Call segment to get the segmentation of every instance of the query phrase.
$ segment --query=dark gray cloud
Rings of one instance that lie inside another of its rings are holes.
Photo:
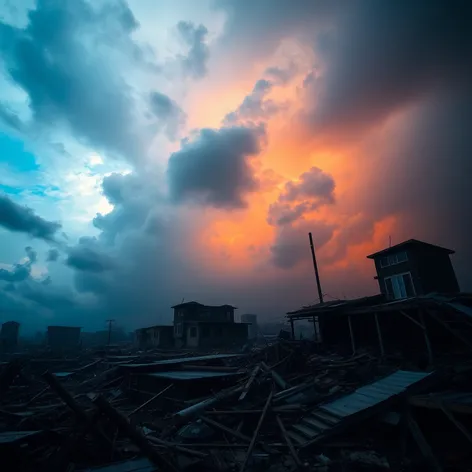
[[[48,251],[46,259],[49,262],[53,262],[58,260],[60,254],[58,250],[54,248],[53,248]]]
[[[29,281],[18,286],[18,290],[22,297],[46,308],[56,312],[65,309],[69,309],[75,306],[77,302],[73,291],[69,288],[50,284],[46,284]]]
[[[35,263],[37,260],[37,253],[31,246],[27,246],[25,249],[25,251],[29,260],[31,263]]]
[[[145,223],[152,208],[156,205],[163,201],[163,197],[159,193],[158,186],[148,184],[154,179],[155,183],[159,182],[159,178],[150,172],[148,175],[129,174],[125,175],[114,173],[109,176],[104,178],[102,185],[104,194],[110,203],[114,205],[113,211],[105,215],[99,214],[93,219],[93,224],[97,229],[101,230],[100,239],[108,244],[113,245],[117,237],[122,235],[127,232],[141,227]]]
[[[469,25],[472,20],[472,4],[462,0],[420,0],[416,1],[402,0],[387,3],[370,0],[360,0],[348,4],[336,19],[337,33],[324,38],[323,43],[319,42],[317,48],[325,64],[325,72],[319,81],[311,82],[312,109],[307,118],[316,129],[324,127],[339,129],[364,127],[386,117],[404,105],[441,92],[445,88],[462,87],[472,80],[472,66],[469,58],[472,53],[472,34]]]
[[[87,238],[81,238],[78,245],[69,249],[66,264],[71,267],[80,271],[99,273],[110,270],[114,266],[112,259],[97,248],[96,242]]]
[[[304,221],[294,226],[289,225],[281,227],[278,231],[274,243],[271,247],[272,261],[275,266],[284,269],[290,269],[304,261],[311,261],[310,248],[308,242],[308,233],[312,232],[315,245],[318,250],[331,240],[335,226],[320,222],[308,222]]]
[[[174,140],[180,128],[184,126],[186,121],[186,115],[176,102],[171,99],[166,95],[155,91],[150,94],[150,105],[152,113],[154,114],[158,121],[158,126],[164,129],[169,139]]]
[[[49,241],[53,241],[55,234],[61,227],[60,223],[48,221],[38,216],[28,207],[19,205],[4,195],[0,195],[0,225],[11,231],[18,232],[22,232],[30,235],[33,237]]]
[[[448,95],[432,99],[412,112],[406,125],[396,132],[397,146],[390,147],[388,142],[382,146],[382,150],[376,159],[377,169],[362,183],[370,189],[368,198],[364,197],[359,203],[365,213],[377,219],[391,215],[398,217],[393,238],[396,242],[413,237],[455,249],[457,253],[453,258],[463,290],[472,290],[472,278],[469,265],[472,258],[472,252],[468,236],[472,231],[472,201],[469,197],[472,180],[472,137],[469,131],[472,114],[472,94],[469,88],[454,90]]]
[[[268,222],[273,225],[280,226],[290,224],[299,219],[306,213],[316,210],[321,206],[335,203],[335,198],[334,194],[335,188],[335,182],[332,176],[328,174],[316,167],[312,167],[310,170],[302,174],[297,182],[291,181],[287,182],[277,201],[270,205],[268,213]]]
[[[208,129],[201,130],[196,138],[191,141],[184,142],[182,148],[170,156],[167,172],[171,198],[176,201],[192,200],[198,202],[203,202],[221,208],[241,208],[245,206],[245,195],[258,189],[258,183],[249,159],[260,152],[260,141],[264,136],[264,129],[260,127],[231,127],[218,130]]]
[[[142,59],[139,48],[130,37],[138,25],[131,12],[124,1],[106,2],[95,8],[83,0],[68,2],[57,0],[37,0],[35,8],[28,13],[28,24],[22,29],[0,21],[0,51],[10,78],[28,94],[30,106],[37,124],[47,126],[68,125],[77,138],[86,140],[92,146],[135,159],[141,156],[141,145],[136,131],[133,127],[133,101],[129,87],[115,69],[109,51],[113,50],[125,55],[136,67]]]
[[[283,109],[283,105],[276,102],[265,97],[269,94],[273,87],[273,83],[265,79],[259,79],[256,83],[251,93],[247,96],[244,99],[240,106],[234,111],[226,115],[224,122],[227,125],[233,125],[242,122],[256,122],[262,120],[266,120],[274,115]]]
[[[203,78],[207,73],[207,63],[209,56],[209,49],[206,43],[206,39],[208,32],[207,28],[203,25],[197,26],[191,22],[182,21],[177,24],[178,32],[188,47],[188,52],[186,56],[181,57],[181,63],[186,74],[193,78],[198,79]]]
[[[256,0],[249,2],[242,2],[238,0],[216,0],[216,6],[226,12],[227,18],[223,40],[223,45],[227,48],[240,50],[246,58],[253,59],[270,54],[279,44],[282,38],[293,36],[297,36],[301,39],[313,38],[313,32],[320,28],[329,28],[331,24],[331,17],[346,4],[346,0]]]
[[[37,253],[32,247],[28,246],[25,249],[28,258],[25,262],[21,263],[14,264],[11,270],[0,268],[0,280],[5,281],[10,283],[8,286],[7,290],[11,291],[15,289],[14,285],[11,285],[15,283],[24,281],[30,278],[32,266],[37,260]]]
[[[0,280],[13,283],[23,281],[30,277],[31,271],[31,263],[24,264],[15,264],[12,270],[0,269]]]

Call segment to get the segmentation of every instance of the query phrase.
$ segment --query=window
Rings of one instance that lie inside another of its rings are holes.
[[[177,336],[181,336],[182,334],[182,323],[177,323],[175,326],[175,335]]]
[[[397,261],[398,263],[405,262],[408,260],[407,253],[404,251],[397,253]]]
[[[380,261],[380,267],[382,268],[398,264],[404,262],[408,260],[407,254],[405,251],[401,251],[401,252],[387,256],[381,258]]]
[[[228,322],[229,321],[231,320],[231,311],[227,311],[226,314]]]
[[[407,298],[415,296],[415,292],[410,272],[385,278],[385,286],[388,299],[400,299]]]
[[[193,326],[193,327],[190,328],[190,337],[195,338],[197,337],[197,328]]]
[[[382,268],[385,267],[389,266],[389,261],[388,257],[382,257],[380,260],[380,265]]]

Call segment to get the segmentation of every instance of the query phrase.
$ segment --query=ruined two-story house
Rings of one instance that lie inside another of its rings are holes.
[[[172,307],[174,311],[174,337],[176,347],[199,347],[204,348],[240,345],[247,341],[248,334],[248,323],[236,323],[234,319],[234,312],[236,307],[230,305],[210,306],[193,301],[176,305]]]

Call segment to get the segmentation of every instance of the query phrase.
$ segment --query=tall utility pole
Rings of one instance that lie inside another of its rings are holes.
[[[318,269],[315,253],[315,251],[313,241],[312,234],[310,231],[309,236],[310,247],[313,261],[313,262],[316,279],[318,292],[319,300],[320,304],[324,303],[323,302],[323,295],[322,293],[320,281]]]
[[[112,323],[116,320],[112,319],[107,320],[105,321],[109,324],[108,333],[108,346],[110,346],[111,341]]]

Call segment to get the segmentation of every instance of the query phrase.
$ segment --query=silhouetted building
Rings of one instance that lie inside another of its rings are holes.
[[[160,325],[138,329],[135,332],[135,339],[136,343],[140,349],[155,348],[166,348],[173,347],[174,343],[174,327],[170,325]]]
[[[81,346],[80,342],[81,328],[79,327],[53,326],[48,326],[47,331],[47,337],[48,345],[51,350],[61,352],[78,350]]]
[[[226,347],[243,344],[247,341],[248,331],[248,325],[244,323],[234,323],[234,311],[236,308],[230,305],[212,306],[204,305],[197,302],[193,301],[173,306],[174,312],[174,337],[176,347]]]
[[[456,293],[460,291],[458,282],[450,258],[455,251],[438,246],[413,239],[406,241],[368,256],[367,257],[374,260],[380,291],[389,299],[402,299],[436,292],[443,293]]]
[[[9,321],[2,324],[0,335],[0,344],[2,352],[8,352],[15,351],[18,345],[18,339],[20,323],[13,321]]]

